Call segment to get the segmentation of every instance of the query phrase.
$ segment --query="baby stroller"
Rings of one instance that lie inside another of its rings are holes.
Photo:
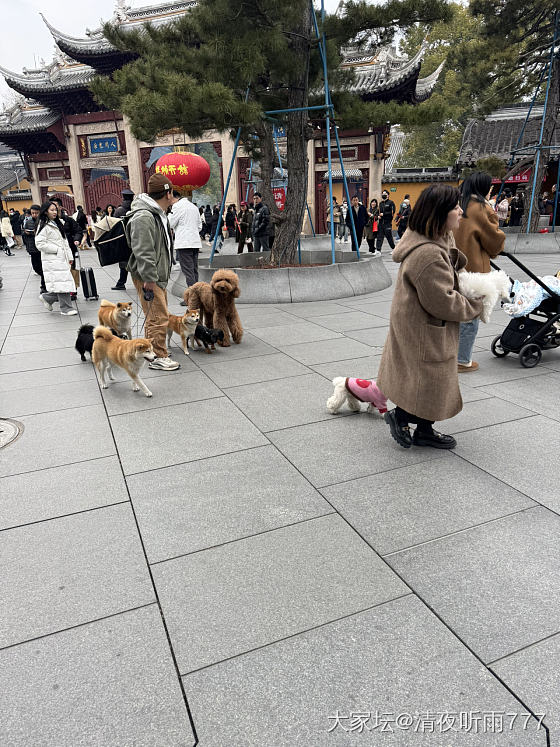
[[[507,257],[520,268],[548,294],[551,298],[545,298],[535,309],[525,316],[513,318],[503,332],[491,342],[491,352],[498,357],[504,357],[511,353],[518,353],[521,366],[528,368],[534,367],[540,362],[543,350],[553,349],[560,346],[560,330],[555,325],[560,319],[560,297],[526,267],[514,256],[504,251],[502,255]],[[495,269],[500,269],[495,264],[491,263]]]

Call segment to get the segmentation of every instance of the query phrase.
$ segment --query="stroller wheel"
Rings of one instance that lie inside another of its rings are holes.
[[[531,368],[536,366],[540,362],[542,355],[542,351],[540,347],[534,343],[532,344],[528,344],[522,347],[519,353],[519,357],[521,365],[526,368]]]
[[[491,343],[491,352],[497,357],[503,357],[507,356],[510,351],[502,346],[501,340],[501,336],[497,336]]]

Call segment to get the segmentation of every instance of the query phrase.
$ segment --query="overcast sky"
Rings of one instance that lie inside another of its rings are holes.
[[[84,37],[86,29],[97,29],[102,22],[110,19],[116,5],[115,0],[57,0],[48,3],[44,0],[2,0],[2,24],[5,29],[0,46],[0,66],[15,72],[21,72],[22,68],[34,68],[42,58],[48,63],[52,60],[55,45],[52,37],[39,14],[41,11],[52,26],[75,37]],[[0,100],[5,102],[10,100],[13,95],[0,74]],[[139,7],[151,4],[149,0],[128,0],[127,5]],[[325,0],[326,9],[333,13],[338,5],[339,0]],[[153,0],[154,5],[160,4],[157,0]]]

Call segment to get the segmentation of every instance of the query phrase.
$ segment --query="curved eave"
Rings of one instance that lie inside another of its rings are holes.
[[[426,101],[431,95],[433,91],[445,64],[445,59],[436,69],[434,72],[424,78],[418,78],[416,86],[415,97],[418,102]]]
[[[61,45],[77,52],[85,52],[102,54],[115,52],[116,48],[111,45],[105,38],[100,31],[92,34],[93,38],[79,38],[73,37],[62,32],[51,25],[42,13],[40,13],[42,19],[52,36],[56,44],[65,51]]]

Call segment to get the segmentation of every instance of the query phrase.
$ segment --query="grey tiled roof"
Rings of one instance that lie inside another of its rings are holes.
[[[45,107],[34,107],[26,108],[20,105],[16,105],[9,110],[0,113],[0,133],[8,133],[10,134],[32,132],[39,132],[44,130],[56,122],[61,116]]]
[[[0,72],[5,78],[10,87],[26,96],[32,96],[34,92],[42,92],[46,89],[56,91],[85,88],[94,76],[96,72],[88,65],[76,64],[68,65],[56,60],[48,66],[37,70],[30,70],[24,69],[22,73],[15,73],[0,66]]]
[[[405,168],[396,170],[385,174],[382,178],[382,182],[387,183],[424,182],[452,181],[456,181],[458,177],[452,167],[442,167],[440,168],[435,167],[431,168],[420,168],[416,169],[412,168],[409,169]]]
[[[167,24],[197,5],[197,0],[169,0],[162,4],[155,4],[138,8],[131,8],[117,9],[113,17],[110,21],[124,30],[128,28],[135,28],[144,23],[149,22],[156,26]],[[66,53],[71,54],[74,50],[77,54],[100,55],[117,50],[105,38],[101,27],[93,30],[87,30],[85,38],[74,37],[58,30],[49,23],[45,17],[41,14],[55,41]]]
[[[542,107],[534,108],[519,146],[516,145],[529,109],[525,107],[509,107],[492,113],[482,120],[469,119],[463,138],[458,161],[461,166],[474,164],[480,159],[495,156],[506,161],[510,158],[512,150],[523,146],[536,145],[539,139],[542,113]],[[560,127],[557,126],[551,144],[560,147]],[[531,152],[515,156],[518,160]],[[556,155],[559,151],[553,151]]]

